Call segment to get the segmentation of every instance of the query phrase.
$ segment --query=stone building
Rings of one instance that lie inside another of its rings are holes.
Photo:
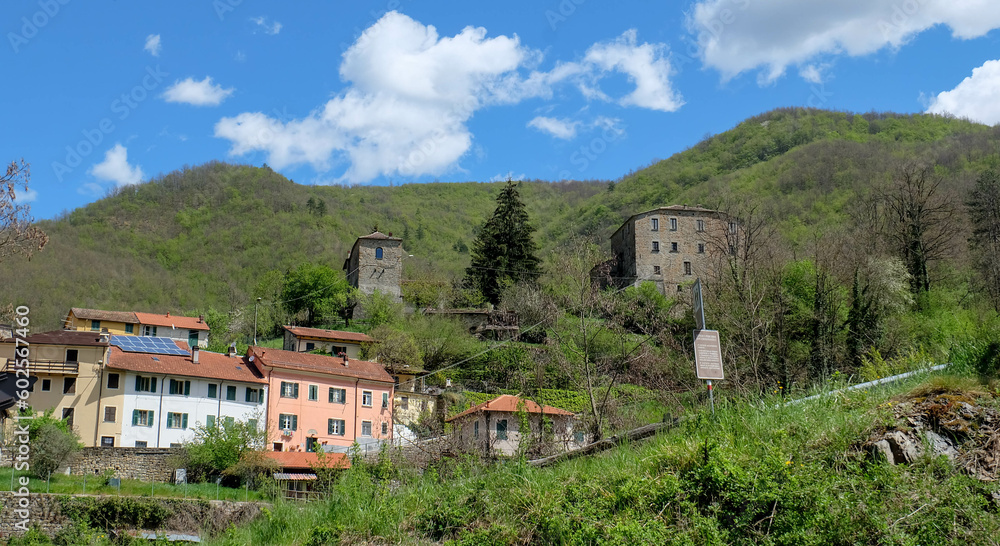
[[[370,234],[357,239],[343,266],[347,279],[351,286],[366,294],[370,294],[377,290],[392,297],[398,302],[402,300],[400,291],[403,253],[402,239],[376,231]]]
[[[545,451],[563,451],[579,447],[587,443],[591,438],[577,427],[577,419],[572,412],[550,406],[541,406],[535,402],[511,395],[502,395],[492,400],[475,406],[445,420],[451,423],[459,444],[466,450],[481,453],[485,456],[514,455],[523,449],[530,449],[533,442],[547,444]]]
[[[613,259],[592,269],[592,278],[605,278],[617,286],[637,285],[646,281],[654,282],[661,293],[668,295],[682,290],[682,286],[699,278],[712,277],[712,258],[727,242],[727,230],[736,230],[735,223],[728,222],[721,212],[704,208],[673,205],[636,214],[630,217],[611,237]]]

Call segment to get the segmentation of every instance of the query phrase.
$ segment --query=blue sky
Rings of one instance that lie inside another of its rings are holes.
[[[0,58],[8,84],[0,87],[4,124],[0,142],[4,162],[23,158],[31,164],[31,191],[20,193],[37,218],[50,218],[103,197],[109,189],[212,160],[268,165],[301,184],[380,184],[437,181],[488,181],[507,177],[537,179],[614,179],[693,145],[706,135],[725,131],[746,118],[777,107],[806,106],[855,111],[944,112],[994,125],[1000,121],[1000,15],[992,0],[705,0],[681,2],[598,2],[594,0],[509,1],[492,3],[410,0],[353,3],[304,1],[288,5],[247,0],[85,3],[78,0],[3,1]]]

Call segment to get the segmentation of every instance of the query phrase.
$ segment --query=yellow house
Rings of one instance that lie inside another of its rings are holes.
[[[120,433],[121,417],[114,408],[122,406],[112,402],[123,393],[122,378],[117,374],[104,374],[103,369],[108,357],[108,336],[88,331],[62,330],[29,335],[26,339],[29,345],[29,373],[37,378],[27,402],[38,415],[51,409],[55,418],[67,419],[86,447],[101,446],[103,437],[114,439]],[[4,372],[15,372],[15,343],[13,339],[4,339],[0,344],[0,363]]]
[[[110,333],[116,335],[140,335],[139,320],[135,313],[131,312],[109,311],[80,308],[71,308],[64,321],[64,330],[100,332],[105,328]]]

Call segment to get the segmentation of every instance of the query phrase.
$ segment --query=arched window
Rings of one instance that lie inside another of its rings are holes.
[[[381,247],[377,247],[375,251],[375,258],[381,260],[383,257],[383,250]]]

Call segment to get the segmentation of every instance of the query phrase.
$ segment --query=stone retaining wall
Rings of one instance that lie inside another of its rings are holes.
[[[171,463],[173,458],[180,450],[172,448],[127,448],[123,447],[111,448],[93,447],[95,448],[83,448],[68,464],[72,474],[81,475],[99,475],[109,469],[115,472],[115,477],[126,479],[135,479],[145,481],[168,482],[172,481],[174,467]]]

